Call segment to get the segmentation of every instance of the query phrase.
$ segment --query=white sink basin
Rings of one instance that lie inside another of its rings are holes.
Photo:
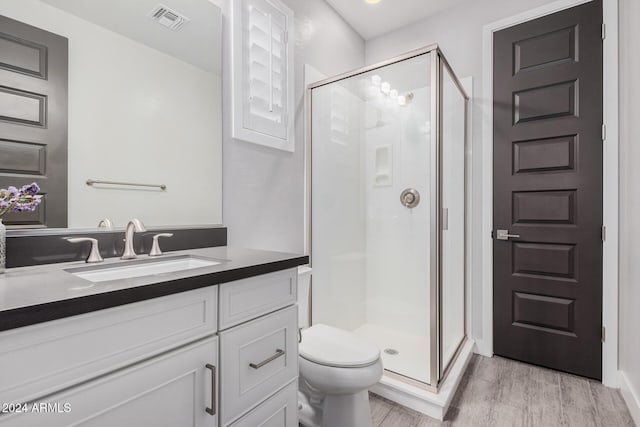
[[[115,280],[157,275],[214,266],[223,262],[205,258],[195,257],[188,255],[171,257],[154,260],[148,260],[132,261],[121,264],[111,265],[102,265],[94,267],[84,267],[73,269],[67,269],[66,271],[76,276],[94,283]]]

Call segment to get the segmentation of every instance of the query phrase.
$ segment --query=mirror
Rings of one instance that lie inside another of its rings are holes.
[[[137,217],[149,226],[218,224],[222,222],[221,49],[221,10],[210,0],[1,0],[0,15],[68,39],[67,195],[68,200],[45,195],[47,211],[54,212],[56,203],[66,203],[68,228],[95,228],[101,219],[109,218],[115,227],[122,227],[132,218]],[[30,175],[14,173],[18,168],[3,164],[0,169],[4,173],[1,187],[15,178],[17,187],[26,181],[46,181],[48,172],[43,169]],[[154,187],[134,185],[87,183],[89,180],[158,185]],[[0,128],[0,142],[16,143]],[[8,52],[12,45],[0,40],[0,50]],[[4,153],[12,146],[0,146],[0,154],[9,159]],[[55,106],[51,99],[46,107],[53,113]],[[9,99],[2,108],[12,105]]]

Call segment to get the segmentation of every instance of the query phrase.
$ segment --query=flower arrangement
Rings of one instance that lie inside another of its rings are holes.
[[[9,212],[33,212],[41,202],[42,196],[36,194],[40,191],[40,187],[34,182],[17,189],[16,187],[10,186],[6,189],[0,189],[0,217]]]

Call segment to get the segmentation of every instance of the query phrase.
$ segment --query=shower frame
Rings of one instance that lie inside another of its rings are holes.
[[[430,383],[426,383],[395,372],[385,370],[385,374],[413,386],[437,393],[457,359],[467,339],[467,299],[469,276],[468,255],[468,203],[469,173],[468,169],[470,152],[468,132],[469,98],[464,88],[437,44],[432,44],[383,61],[334,76],[308,85],[306,91],[305,101],[306,115],[305,131],[306,165],[306,182],[307,252],[310,256],[310,265],[313,269],[312,234],[312,114],[312,94],[314,89],[423,55],[430,55],[430,88],[438,88],[430,93],[430,123],[435,124],[430,130],[430,194],[435,194],[436,203],[430,206],[430,253],[438,256],[430,256],[430,278],[429,282],[430,308]],[[442,175],[443,113],[443,72],[445,68],[464,100],[464,256],[463,337],[457,345],[455,352],[447,364],[443,366],[442,333],[442,240]],[[313,315],[312,294],[313,280],[312,276],[309,297],[309,320],[312,325]]]

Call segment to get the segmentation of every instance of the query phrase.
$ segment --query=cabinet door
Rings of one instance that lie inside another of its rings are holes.
[[[228,427],[297,427],[299,422],[298,420],[297,395],[297,381],[294,381],[288,385],[237,421]]]
[[[58,426],[127,427],[153,426],[158,427],[194,426],[199,427],[217,427],[217,366],[218,342],[217,337],[211,337],[127,368],[36,402],[25,405],[28,413],[19,413],[8,416],[0,416],[0,426],[54,427]]]
[[[17,402],[33,401],[40,398],[91,380],[197,340],[211,335],[217,328],[217,286],[204,288],[116,307],[6,331],[0,333],[0,367],[10,366],[14,369],[0,369],[0,402]]]

